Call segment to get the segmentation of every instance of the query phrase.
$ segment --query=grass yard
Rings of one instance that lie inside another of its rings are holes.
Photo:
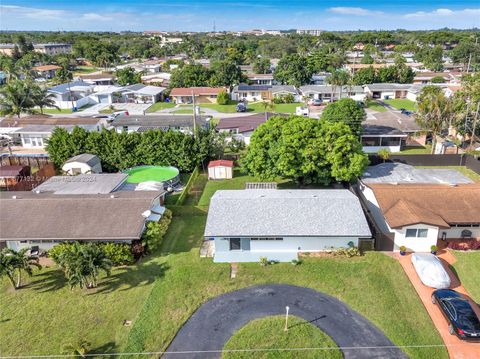
[[[303,358],[312,358],[339,359],[343,358],[342,353],[338,350],[279,351],[239,352],[228,352],[228,350],[237,350],[253,348],[260,349],[308,348],[317,348],[321,347],[338,348],[334,341],[327,335],[314,325],[300,318],[293,316],[289,316],[288,327],[288,331],[284,332],[285,318],[282,314],[282,316],[273,316],[255,320],[247,324],[231,337],[224,348],[222,359],[247,359],[253,357],[261,359],[272,359],[276,358],[285,359],[295,359],[300,356]]]
[[[406,147],[405,149],[398,153],[395,153],[395,155],[402,154],[431,154],[431,145],[428,145],[424,146],[416,146]]]
[[[159,111],[164,109],[171,108],[175,107],[175,103],[171,102],[170,103],[164,102],[158,102],[151,105],[151,106],[146,109],[146,113],[150,113]]]
[[[98,71],[99,71],[99,69],[93,66],[78,66],[75,68],[75,72],[74,70],[73,75],[79,75],[92,73]]]
[[[399,109],[403,108],[410,111],[415,111],[416,109],[416,103],[410,100],[406,99],[390,99],[386,100],[383,100],[385,103],[397,109]]]
[[[63,109],[49,108],[45,108],[47,109],[43,109],[43,113],[48,114],[73,114],[72,109]],[[87,104],[78,109],[77,112],[80,112],[86,109],[92,105]]]
[[[464,166],[414,166],[417,168],[426,168],[435,169],[433,168],[442,169],[447,169],[456,170],[468,178],[475,182],[480,182],[480,175],[475,172],[472,170]]]
[[[480,251],[471,251],[467,252],[461,251],[455,251],[454,254],[457,260],[453,265],[453,266],[459,277],[461,282],[468,291],[472,299],[479,303],[480,303],[480,276],[478,275],[480,272]]]
[[[287,104],[276,104],[275,103],[273,112],[295,114],[296,110],[296,107],[303,106],[305,105],[302,103],[289,103]],[[253,109],[254,112],[264,112],[265,110],[261,102],[258,103],[248,104],[247,107]]]
[[[376,101],[372,100],[370,100],[366,102],[366,107],[372,110],[379,112],[386,112],[387,110],[387,108]]]

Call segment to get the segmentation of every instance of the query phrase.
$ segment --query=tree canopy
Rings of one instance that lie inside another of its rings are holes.
[[[249,174],[264,180],[272,180],[277,177],[288,178],[302,184],[314,183],[327,185],[335,181],[351,181],[361,175],[368,163],[368,156],[364,154],[358,137],[352,133],[349,127],[341,122],[334,122],[297,116],[283,117],[278,116],[271,118],[256,129],[253,134],[246,153],[241,160],[242,165]]]
[[[360,136],[362,129],[362,123],[366,118],[366,114],[364,109],[357,102],[352,99],[348,98],[344,98],[337,101],[328,105],[324,110],[321,116],[323,120],[334,122],[342,122],[349,126],[352,131],[356,136]]]
[[[284,57],[280,60],[275,70],[274,75],[275,80],[283,84],[288,85],[293,85],[298,87],[306,83],[309,83],[312,75],[312,71],[307,65],[307,61],[305,57],[297,54],[292,54]]]

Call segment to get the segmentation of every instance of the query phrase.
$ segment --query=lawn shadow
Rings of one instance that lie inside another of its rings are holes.
[[[45,292],[56,291],[64,287],[66,283],[66,280],[61,270],[59,269],[52,270],[44,271],[40,270],[33,277],[32,281],[24,286],[24,288],[30,288],[41,293]]]
[[[165,273],[164,272],[170,268],[164,263],[147,262],[139,267],[125,267],[117,269],[116,273],[102,279],[97,288],[88,295],[93,295],[101,293],[110,293],[116,291],[127,291],[134,288],[151,284],[158,278],[163,278]]]
[[[309,324],[313,324],[318,321],[327,317],[326,315],[321,315],[321,316],[314,318],[314,319],[299,323],[294,324],[290,326],[288,326],[288,329],[290,329],[297,326],[301,326]],[[318,327],[317,324],[316,326]]]
[[[114,353],[117,346],[115,342],[110,341],[102,345],[95,348],[90,349],[88,352],[89,355],[96,354],[103,354]],[[114,355],[112,354],[112,356],[116,356]]]

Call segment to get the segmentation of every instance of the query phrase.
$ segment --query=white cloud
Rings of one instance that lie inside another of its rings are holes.
[[[22,18],[39,19],[59,19],[63,17],[67,12],[63,10],[50,9],[40,8],[34,8],[26,7],[11,5],[0,5],[0,11],[4,14],[10,16],[14,16]]]
[[[402,17],[407,18],[413,18],[438,17],[451,17],[480,16],[480,8],[474,9],[470,9],[468,8],[460,10],[453,10],[445,8],[440,8],[429,12],[421,11],[406,14]]]
[[[97,13],[84,13],[82,17],[83,20],[92,21],[110,21],[114,19],[110,16],[101,15]]]
[[[363,16],[380,15],[384,13],[381,11],[374,11],[367,9],[359,7],[332,7],[327,10],[330,12],[337,14],[346,15]]]

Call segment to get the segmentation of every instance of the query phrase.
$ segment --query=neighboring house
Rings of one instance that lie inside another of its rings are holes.
[[[124,102],[125,100],[122,92],[124,87],[112,85],[110,86],[102,86],[102,89],[94,93],[89,96],[94,102],[99,104],[102,103],[110,104],[115,103]]]
[[[92,154],[84,153],[75,156],[69,159],[63,164],[62,169],[63,172],[68,175],[76,175],[94,173],[98,174],[102,172],[101,162],[98,156]]]
[[[221,91],[226,92],[225,88],[219,87],[192,87],[190,88],[173,88],[170,94],[170,96],[176,104],[189,104],[193,103],[193,96],[196,104],[207,103],[216,103],[218,95]]]
[[[94,173],[88,174],[80,174],[74,177],[70,176],[53,176],[32,190],[33,192],[40,193],[44,193],[46,192],[59,195],[67,195],[104,194],[112,193],[122,189],[126,182],[128,175],[123,173],[106,173],[104,174]]]
[[[364,239],[370,240],[371,233],[358,198],[348,190],[275,190],[250,189],[245,190],[219,190],[211,198],[204,235],[206,240],[214,240],[214,262],[258,262],[262,256],[272,260],[285,262],[297,259],[299,253],[324,251],[342,247],[359,246]]]
[[[107,86],[113,85],[115,80],[115,76],[113,74],[107,73],[98,73],[94,74],[91,74],[81,75],[77,78],[80,80],[93,85],[106,87]]]
[[[231,99],[235,101],[246,101],[253,102],[265,100],[271,100],[272,96],[271,91],[272,86],[268,85],[253,85],[241,84],[234,87],[231,94]]]
[[[299,102],[302,101],[302,97],[299,92],[296,88],[295,86],[287,85],[273,85],[270,90],[271,94],[271,98],[281,98],[287,95],[292,95],[294,98],[295,102]]]
[[[325,85],[327,82],[328,77],[332,76],[331,75],[331,74],[327,72],[323,72],[321,73],[313,74],[311,78],[311,84],[316,85]]]
[[[379,69],[387,67],[392,65],[394,64],[387,64],[383,63],[377,64],[367,64],[356,63],[352,64],[345,64],[344,67],[347,71],[351,73],[352,75],[359,70],[367,68]]]
[[[445,83],[449,82],[451,78],[449,73],[447,72],[417,72],[413,80],[414,85],[415,84],[430,84],[432,79],[434,78],[438,78],[439,77],[443,79],[443,83]]]
[[[30,166],[14,165],[10,165],[8,166],[0,166],[0,188],[6,189],[10,187],[14,186],[24,177],[30,176]]]
[[[144,116],[140,115],[120,116],[115,119],[110,125],[118,132],[142,132],[153,129],[161,129],[165,131],[169,130],[178,131],[185,133],[194,133],[194,124],[193,115],[174,115],[166,114],[164,115],[148,115]],[[195,123],[197,128],[207,127],[211,117],[196,116]]]
[[[412,85],[410,84],[383,83],[375,83],[373,84],[368,84],[364,85],[364,91],[368,97],[375,99],[402,99],[407,97],[407,93],[409,89]]]
[[[81,127],[88,131],[99,131],[107,125],[105,119],[99,118],[78,117],[74,118],[66,117],[66,118],[42,116],[43,115],[36,115],[20,118],[6,118],[0,121],[0,129],[16,129],[8,134],[15,139],[18,135],[18,140],[24,148],[44,148],[46,144],[46,140],[50,137],[53,130],[57,127],[62,127],[71,132],[75,126]]]
[[[400,246],[405,246],[407,251],[422,252],[430,252],[431,245],[436,245],[440,240],[449,241],[463,241],[473,239],[480,239],[480,186],[476,184],[453,185],[445,184],[378,184],[368,183],[359,185],[362,197],[377,227],[383,234],[376,245],[383,250],[391,250],[398,251]]]
[[[247,74],[247,78],[249,83],[253,85],[274,85],[274,79],[273,74]]]
[[[38,76],[45,79],[51,79],[55,77],[56,73],[56,71],[63,68],[57,65],[42,65],[40,66],[36,66],[31,69],[38,75],[36,76]]]
[[[331,102],[343,98],[350,98],[356,101],[363,101],[366,96],[362,87],[360,86],[345,86],[319,85],[306,85],[299,88],[302,95],[311,99],[316,99],[320,100],[324,102]]]
[[[166,88],[168,87],[171,76],[171,74],[166,72],[161,72],[153,74],[141,76],[142,83],[146,84],[147,85],[151,84],[154,85],[161,85],[161,86]]]
[[[161,101],[163,97],[163,92],[167,89],[163,87],[139,84],[135,84],[123,87],[121,91],[126,102],[145,103],[155,103]]]
[[[233,161],[227,160],[216,160],[214,161],[210,161],[208,165],[208,178],[214,180],[231,179],[233,176]]]
[[[216,126],[216,129],[221,133],[228,133],[227,142],[233,138],[243,141],[247,146],[250,142],[250,138],[254,131],[260,124],[264,123],[268,119],[273,116],[278,116],[278,114],[268,112],[266,113],[257,113],[252,115],[246,116],[233,117],[221,118],[219,122]]]
[[[104,242],[127,243],[140,240],[148,221],[158,221],[164,211],[163,203],[165,192],[151,191],[121,191],[104,194],[55,194],[50,192],[40,193],[34,192],[0,192],[0,205],[2,212],[0,219],[0,242],[9,248],[17,250],[34,246],[38,246],[41,251],[47,251],[58,243],[78,241],[83,242]]]
[[[400,152],[405,144],[408,135],[401,131],[393,127],[373,125],[364,125],[362,127],[361,144],[362,142],[363,151],[367,153],[377,153],[379,150],[386,149],[391,153]]]
[[[92,102],[92,101],[88,96],[94,92],[95,86],[89,83],[82,81],[73,81],[71,82],[55,86],[48,89],[48,92],[54,95],[54,99],[56,106],[62,109],[80,108]]]
[[[40,53],[46,54],[51,56],[59,54],[68,54],[72,52],[72,45],[63,43],[46,43],[44,44],[34,44],[34,51]]]

